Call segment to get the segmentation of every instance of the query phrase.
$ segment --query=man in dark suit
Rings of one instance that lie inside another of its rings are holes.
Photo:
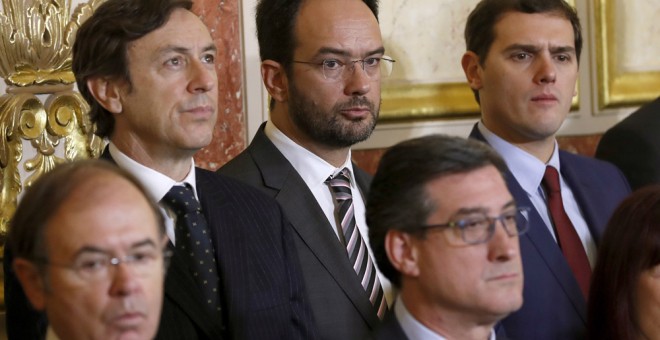
[[[582,339],[586,328],[586,307],[592,267],[596,259],[596,246],[611,213],[630,189],[623,175],[609,163],[560,151],[555,136],[569,112],[572,98],[576,92],[576,83],[582,40],[579,20],[573,8],[561,0],[482,0],[468,17],[465,32],[467,51],[461,60],[468,82],[481,106],[481,120],[471,133],[471,137],[487,142],[503,156],[509,169],[506,178],[508,186],[518,205],[531,207],[529,232],[520,239],[525,278],[523,307],[502,321],[507,335],[514,339]]]
[[[364,195],[368,188],[370,177],[351,162],[350,146],[368,138],[375,126],[380,105],[380,79],[391,72],[392,61],[385,56],[377,18],[377,0],[343,0],[335,1],[315,0],[263,0],[258,2],[256,19],[261,58],[261,70],[264,84],[271,97],[270,120],[262,126],[247,149],[220,169],[219,173],[234,177],[261,189],[280,203],[295,231],[295,239],[315,320],[323,339],[360,339],[378,324],[386,309],[385,295],[389,294],[389,283],[374,270],[367,243],[366,225],[364,221]],[[350,189],[349,209],[342,210],[333,184],[337,178],[344,178],[344,187]],[[363,263],[355,263],[358,252]]]
[[[216,47],[206,27],[190,10],[193,2],[185,0],[108,0],[80,27],[73,50],[73,70],[81,93],[90,104],[92,121],[97,124],[97,134],[111,140],[103,156],[134,175],[144,185],[154,201],[159,202],[166,218],[166,228],[174,253],[165,281],[163,309],[157,339],[315,339],[312,313],[306,301],[300,264],[297,257],[290,227],[277,203],[258,190],[232,179],[194,167],[193,154],[211,141],[217,113]]]
[[[643,106],[604,133],[598,145],[595,156],[600,159],[608,161],[616,165],[626,176],[633,190],[649,184],[660,183],[660,138],[658,134],[660,130],[660,97],[653,101]]]
[[[522,305],[523,276],[518,237],[526,232],[528,226],[527,213],[530,208],[517,206],[505,183],[506,166],[503,160],[492,148],[478,141],[440,135],[432,135],[399,143],[388,150],[383,156],[373,180],[367,202],[367,217],[371,245],[380,268],[399,289],[399,294],[391,314],[373,335],[374,339],[496,339],[494,324]]]

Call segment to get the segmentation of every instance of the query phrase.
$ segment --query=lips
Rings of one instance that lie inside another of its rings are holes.
[[[360,119],[364,118],[369,115],[370,115],[371,111],[368,107],[350,107],[352,108],[342,109],[341,111],[342,115],[343,115],[349,119]]]
[[[557,97],[551,94],[542,94],[540,95],[539,95],[532,97],[532,101],[538,102],[557,101]]]

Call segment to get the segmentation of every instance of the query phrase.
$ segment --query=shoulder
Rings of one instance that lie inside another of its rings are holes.
[[[271,197],[267,195],[257,188],[238,180],[220,173],[214,172],[200,168],[196,168],[197,184],[197,189],[203,196],[210,195],[219,195],[227,199],[232,198],[237,201],[240,197],[241,201],[249,200],[267,206],[279,207],[276,201]]]

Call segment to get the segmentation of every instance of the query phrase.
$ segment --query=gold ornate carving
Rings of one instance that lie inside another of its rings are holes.
[[[80,94],[73,91],[74,76],[71,71],[71,49],[78,28],[104,0],[91,0],[78,6],[71,12],[72,0],[1,0],[4,12],[0,12],[0,75],[8,85],[7,94],[0,96],[0,253],[4,247],[8,223],[15,210],[20,192],[37,178],[60,163],[80,158],[98,157],[102,148],[102,140],[92,134],[94,129],[88,118],[89,107]],[[0,309],[4,309],[4,291],[0,290]]]

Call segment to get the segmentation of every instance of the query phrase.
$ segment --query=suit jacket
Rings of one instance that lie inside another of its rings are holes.
[[[625,174],[633,190],[649,184],[660,183],[660,97],[654,101],[642,107],[611,128],[602,136],[596,151],[596,157],[613,163]]]
[[[507,336],[513,339],[583,339],[586,332],[586,303],[578,284],[563,254],[529,198],[512,173],[507,171],[505,176],[508,188],[518,205],[532,208],[529,217],[530,228],[526,234],[520,237],[520,247],[524,273],[523,306],[502,321]],[[571,188],[596,244],[598,244],[609,218],[622,199],[629,194],[630,190],[625,178],[617,168],[608,163],[559,150],[562,175]],[[484,138],[475,126],[470,137],[485,142]]]
[[[302,266],[306,289],[320,335],[324,339],[362,339],[380,323],[379,319],[348,259],[344,248],[307,185],[289,162],[266,136],[263,124],[248,148],[220,169],[219,173],[233,177],[255,186],[276,199],[281,205],[295,232],[295,243]],[[354,166],[355,178],[361,190],[365,193],[370,183],[370,176],[363,171]]]
[[[163,306],[157,339],[311,339],[316,337],[312,314],[305,297],[301,269],[297,257],[289,224],[277,203],[259,191],[235,180],[202,169],[196,168],[196,186],[202,209],[209,226],[221,283],[223,315],[227,326],[223,330],[219,321],[207,313],[195,281],[183,260],[176,256],[172,257],[165,280]],[[112,161],[107,148],[102,157]],[[21,316],[12,314],[16,320]]]

